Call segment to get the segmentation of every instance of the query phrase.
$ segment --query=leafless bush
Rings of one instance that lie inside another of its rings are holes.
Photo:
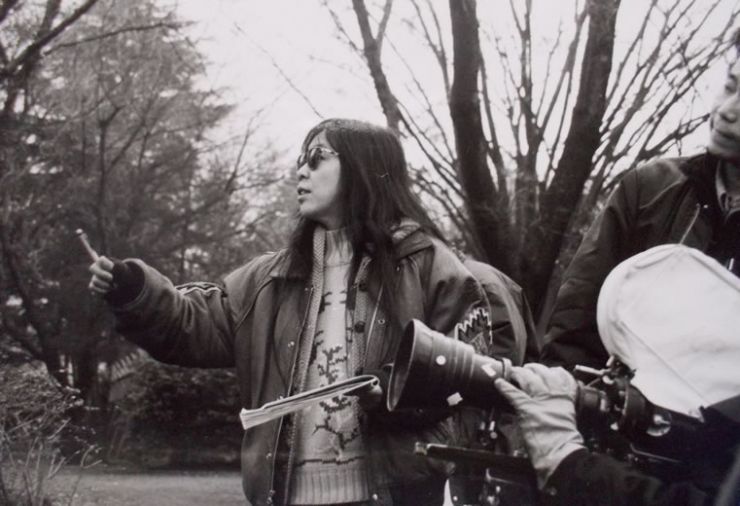
[[[87,465],[94,448],[82,440],[71,422],[70,411],[80,408],[82,403],[74,390],[62,387],[49,376],[43,366],[27,364],[22,366],[0,369],[0,384],[4,385],[0,393],[0,504],[15,506],[44,506],[62,502],[70,503],[73,491],[62,497],[53,498],[50,489],[50,482],[71,459],[78,459],[82,469]],[[75,449],[64,452],[65,442]]]

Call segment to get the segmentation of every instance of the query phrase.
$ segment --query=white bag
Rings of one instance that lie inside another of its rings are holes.
[[[615,268],[606,279],[600,292],[597,309],[597,321],[600,335],[607,351],[636,372],[632,383],[651,403],[701,419],[699,409],[740,394],[740,280],[713,259],[697,250],[680,245],[671,244],[654,247],[626,260]]]

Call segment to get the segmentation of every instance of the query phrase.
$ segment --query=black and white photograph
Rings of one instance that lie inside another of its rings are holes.
[[[740,0],[0,0],[0,506],[740,506]]]

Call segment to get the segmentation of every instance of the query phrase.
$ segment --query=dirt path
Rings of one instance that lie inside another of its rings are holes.
[[[54,480],[53,489],[60,505],[68,506],[206,506],[244,505],[245,501],[241,487],[241,479],[238,471],[142,470],[96,466],[81,473],[79,469],[71,468],[63,470]]]

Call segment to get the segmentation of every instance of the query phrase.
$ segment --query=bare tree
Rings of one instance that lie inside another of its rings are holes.
[[[401,133],[419,145],[429,164],[415,173],[420,190],[445,210],[473,253],[513,276],[523,285],[536,311],[541,314],[557,282],[560,268],[600,198],[608,191],[617,173],[673,149],[706,118],[705,111],[696,114],[693,104],[698,94],[697,83],[724,49],[722,29],[727,30],[736,22],[740,8],[731,1],[653,0],[642,5],[641,19],[617,51],[614,46],[621,0],[588,0],[576,3],[570,20],[545,42],[533,27],[536,15],[532,1],[508,2],[508,13],[498,9],[494,20],[479,14],[476,0],[449,1],[449,30],[436,4],[428,0],[409,0],[396,25],[388,3],[368,7],[363,0],[354,0],[352,6],[362,34],[363,59],[375,81],[384,74],[391,91],[377,95],[384,113],[395,107],[400,113]],[[429,96],[431,84],[422,82],[393,39],[413,33],[426,46],[438,63],[440,80],[448,98],[446,112]],[[367,36],[375,26],[386,37],[384,59],[368,57]],[[342,23],[343,13],[325,3],[340,32],[354,48],[359,47]],[[412,92],[402,93],[404,83],[396,72],[390,80],[383,67],[390,61],[407,69],[405,84]],[[722,28],[710,38],[705,35],[710,19],[722,19]],[[450,62],[448,47],[451,41],[454,58]],[[416,99],[425,104],[421,108],[411,106]]]
[[[488,166],[487,153],[488,142],[484,134],[478,86],[481,62],[480,44],[478,34],[478,20],[474,0],[455,1],[451,0],[450,5],[454,51],[454,72],[449,98],[449,107],[454,129],[457,152],[457,172],[477,239],[488,262],[506,271],[510,271],[510,263],[505,251],[499,245],[508,243],[508,223]]]
[[[580,70],[580,81],[570,120],[570,127],[564,142],[563,149],[546,189],[540,195],[539,202],[527,202],[522,205],[539,205],[541,213],[526,223],[523,251],[529,253],[521,256],[519,278],[530,294],[544,294],[554,265],[560,251],[566,229],[577,208],[579,199],[592,168],[591,161],[600,141],[600,127],[606,108],[607,83],[611,72],[616,19],[620,0],[595,0],[587,3],[589,23],[588,33]],[[534,304],[539,305],[540,297],[534,299]],[[536,181],[527,180],[524,184],[532,184]]]
[[[390,18],[393,0],[386,0],[381,21],[378,23],[377,32],[373,34],[370,26],[368,14],[363,0],[353,0],[353,7],[356,13],[363,41],[364,55],[369,67],[374,84],[390,128],[398,132],[401,114],[395,99],[391,91],[385,74],[382,70],[381,57],[382,47],[389,18]]]
[[[3,107],[0,113],[0,125],[12,124],[12,120],[15,113],[17,103],[30,78],[36,70],[44,50],[68,28],[78,20],[96,4],[99,0],[86,0],[73,11],[66,14],[61,11],[61,0],[46,0],[40,20],[35,27],[25,27],[22,31],[14,22],[14,16],[24,5],[18,0],[3,0],[0,4],[0,28],[7,28],[6,35],[0,42],[0,90],[3,96]],[[23,32],[33,34],[29,37],[19,37]]]

